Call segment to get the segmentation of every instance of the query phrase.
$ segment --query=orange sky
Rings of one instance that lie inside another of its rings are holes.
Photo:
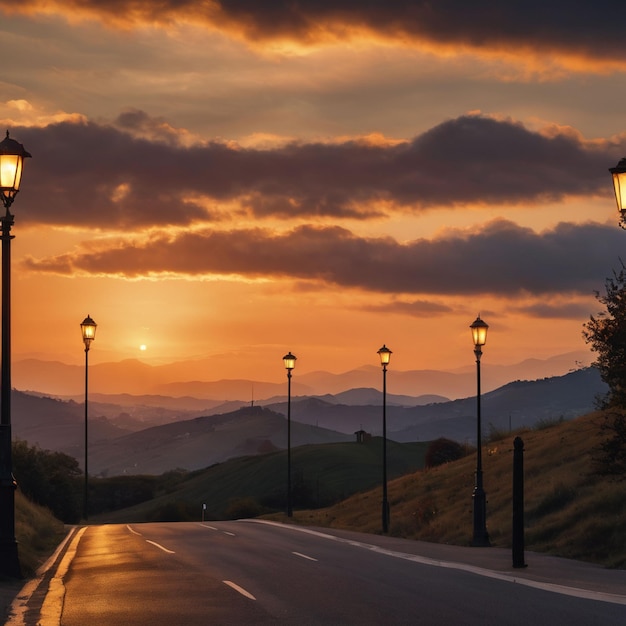
[[[13,206],[13,355],[80,363],[83,357],[79,323],[89,313],[98,324],[91,362],[136,358],[155,363],[214,356],[213,371],[189,371],[194,379],[244,377],[270,381],[283,375],[281,356],[291,350],[298,358],[298,369],[340,372],[379,360],[375,351],[384,343],[393,350],[392,366],[399,369],[454,368],[473,363],[469,325],[479,312],[491,327],[483,358],[502,364],[585,349],[581,325],[601,308],[593,296],[620,261],[626,234],[619,229],[608,169],[626,154],[622,109],[626,55],[615,5],[597,1],[592,7],[527,2],[522,15],[504,5],[495,18],[488,3],[409,3],[379,0],[358,8],[353,2],[163,2],[143,2],[0,0],[2,64],[0,72],[0,120],[34,157],[26,165],[22,189]]]

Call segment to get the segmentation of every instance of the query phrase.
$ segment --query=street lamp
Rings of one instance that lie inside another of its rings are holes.
[[[21,573],[15,536],[15,490],[17,485],[12,473],[11,422],[11,287],[11,259],[10,244],[13,237],[10,233],[14,220],[10,208],[20,188],[24,159],[31,157],[21,144],[10,138],[8,129],[5,138],[0,144],[0,192],[6,213],[0,217],[0,226],[2,246],[2,308],[0,374],[0,555],[0,574],[11,577],[21,578]]]
[[[626,230],[626,158],[622,158],[615,167],[609,169],[612,175],[614,189],[618,210],[620,213],[620,226]]]
[[[291,421],[290,417],[291,411],[291,385],[292,371],[295,367],[295,362],[298,358],[289,352],[288,354],[283,357],[284,365],[287,371],[288,385],[287,419],[287,516],[292,518],[292,498],[291,475]]]
[[[485,346],[488,326],[479,316],[470,326],[474,345],[474,353],[476,358],[477,372],[477,461],[475,477],[475,484],[473,494],[473,533],[472,546],[485,547],[490,546],[489,538],[486,527],[486,496],[483,486],[482,461],[481,424],[481,408],[480,399],[481,395],[480,374],[480,361],[482,353],[482,346]]]
[[[19,190],[23,169],[24,159],[31,157],[21,144],[10,138],[8,129],[5,138],[0,144],[0,191],[5,212],[0,218],[0,226],[2,246],[2,305],[0,396],[0,574],[12,577],[21,577],[21,573],[15,536],[15,490],[17,485],[12,473],[11,426],[11,299],[11,259],[10,244],[13,237],[10,233],[14,220],[10,208]]]
[[[387,467],[386,412],[386,380],[387,366],[389,363],[392,352],[384,345],[377,352],[380,358],[383,374],[383,487],[382,510],[382,532],[387,534],[388,530],[390,514],[387,493]]]
[[[88,315],[80,325],[83,340],[85,348],[85,388],[84,411],[84,487],[83,516],[86,521],[88,518],[88,355],[91,343],[95,338],[95,334],[97,325],[92,318]]]

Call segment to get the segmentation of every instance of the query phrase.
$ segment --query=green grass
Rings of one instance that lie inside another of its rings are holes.
[[[207,506],[206,519],[224,519],[235,516],[236,509],[245,501],[246,510],[251,510],[252,503],[256,503],[259,511],[283,510],[286,490],[287,460],[286,450],[263,455],[234,459],[191,474],[170,493],[165,493],[154,499],[122,510],[94,516],[94,520],[106,522],[135,522],[162,519],[199,519],[203,503]],[[338,502],[355,493],[370,489],[381,482],[382,439],[376,438],[362,445],[355,442],[302,446],[291,450],[292,482],[296,494],[305,491],[309,506]],[[388,474],[391,479],[422,468],[428,443],[423,442],[403,444],[387,441]]]

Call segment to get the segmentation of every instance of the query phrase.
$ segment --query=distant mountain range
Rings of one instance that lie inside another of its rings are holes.
[[[214,414],[219,405],[203,411],[197,408],[208,401],[186,397],[187,410],[182,412],[171,398],[117,396],[113,399],[127,404],[89,402],[89,467],[93,474],[149,473],[158,474],[175,468],[198,469],[237,456],[252,455],[286,447],[286,399],[278,397],[254,405],[248,404]],[[596,396],[607,391],[596,369],[586,368],[565,375],[533,381],[516,381],[482,395],[482,423],[485,434],[491,429],[503,431],[524,426],[531,427],[542,421],[569,419],[593,410]],[[345,441],[354,438],[354,432],[361,429],[380,436],[382,425],[381,392],[372,388],[358,388],[334,395],[292,397],[292,446]],[[472,396],[458,400],[423,403],[425,399],[389,394],[387,416],[388,438],[399,442],[428,441],[443,436],[463,442],[474,442],[476,434],[476,397]],[[84,452],[84,405],[72,400],[62,400],[14,391],[12,417],[14,436],[46,449],[63,451],[82,460]]]
[[[491,429],[506,431],[526,426],[533,427],[537,422],[563,418],[569,419],[594,410],[596,397],[605,393],[607,389],[595,368],[586,368],[563,376],[547,378],[535,381],[515,381],[495,390],[481,395],[481,420],[485,433]],[[409,406],[387,403],[387,436],[399,442],[431,440],[443,436],[460,441],[476,442],[476,399],[475,395],[464,399]],[[353,432],[362,429],[376,435],[382,435],[381,407],[382,393],[369,389],[370,397],[377,395],[377,401],[365,406],[338,404],[319,397],[302,398],[292,402],[291,415],[294,420],[327,428],[333,428],[343,432]],[[286,402],[266,405],[271,409],[281,413],[286,411]]]
[[[202,373],[212,371],[213,363],[208,360],[185,361],[163,365],[150,365],[137,360],[126,360],[120,362],[89,365],[89,390],[94,394],[175,397],[179,400],[175,407],[185,410],[199,410],[229,401],[247,402],[286,394],[286,378],[274,381],[240,380],[207,380]],[[395,371],[391,366],[388,375],[388,391],[393,394],[412,396],[433,395],[453,399],[470,396],[475,390],[475,368],[471,354],[466,367],[450,372],[430,370]],[[57,397],[73,397],[81,400],[84,393],[84,367],[58,362],[26,359],[16,361],[12,367],[13,386],[18,389],[33,391]],[[568,353],[543,360],[529,359],[514,365],[493,365],[483,357],[482,371],[483,389],[488,392],[514,380],[529,380],[562,375],[589,363],[591,354],[587,351]],[[295,370],[292,381],[293,396],[336,394],[357,388],[380,388],[382,383],[381,368],[374,365],[367,365],[339,374],[319,371],[302,373]],[[175,405],[170,399],[167,404],[159,401],[157,405],[171,408]],[[197,404],[199,400],[210,400],[205,408]],[[189,372],[195,372],[191,381]]]

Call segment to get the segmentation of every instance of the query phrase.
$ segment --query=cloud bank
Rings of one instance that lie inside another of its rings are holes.
[[[167,27],[177,22],[192,22],[213,30],[220,30],[253,42],[289,41],[301,46],[348,40],[363,37],[375,37],[385,41],[432,48],[464,47],[471,50],[531,55],[537,52],[592,59],[609,63],[626,61],[623,39],[624,8],[621,3],[599,0],[592,3],[528,0],[524,3],[481,0],[469,3],[458,0],[440,0],[433,2],[422,0],[372,0],[368,2],[356,2],[352,0],[314,0],[295,2],[283,0],[217,0],[201,2],[194,0],[164,0],[157,3],[146,0],[26,0],[16,3],[11,0],[0,0],[0,8],[6,12],[60,14],[71,20],[82,17],[99,19],[115,27],[130,28],[148,25]]]
[[[94,244],[77,251],[52,258],[27,260],[27,269],[68,275],[79,274],[108,275],[129,278],[164,275],[198,277],[215,275],[306,280],[346,288],[355,288],[378,293],[452,295],[487,294],[504,297],[547,294],[588,295],[600,288],[624,245],[624,234],[613,226],[560,224],[554,229],[538,233],[503,220],[496,220],[473,232],[453,231],[442,237],[402,244],[389,237],[373,238],[360,237],[343,228],[303,226],[279,235],[263,228],[226,231],[185,232],[176,237],[157,236],[144,243],[123,242]]]
[[[396,213],[419,214],[437,207],[497,206],[528,205],[544,201],[607,193],[607,169],[626,153],[626,136],[611,140],[588,141],[568,128],[536,133],[513,121],[466,115],[445,122],[412,139],[400,142],[353,140],[331,143],[294,143],[273,148],[255,149],[217,142],[192,145],[179,141],[171,128],[147,138],[146,116],[134,115],[109,125],[86,121],[69,121],[47,126],[11,129],[11,133],[34,155],[27,165],[19,204],[20,220],[51,224],[94,227],[103,230],[172,225],[181,227],[206,222],[226,222],[245,217],[309,220],[321,217],[364,220]]]
[[[564,223],[540,233],[499,218],[469,230],[449,229],[429,239],[401,242],[389,236],[362,236],[351,230],[355,223],[383,217],[418,215],[442,206],[461,211],[493,206],[502,209],[575,196],[609,195],[608,169],[625,150],[625,138],[588,141],[570,128],[551,128],[535,132],[512,120],[470,115],[449,120],[407,141],[344,140],[331,143],[292,143],[261,150],[221,142],[189,144],[187,135],[137,110],[123,115],[111,125],[84,120],[66,121],[44,127],[17,128],[13,134],[32,154],[17,207],[20,221],[95,230],[102,236],[59,256],[25,259],[24,269],[65,276],[90,275],[131,279],[169,276],[194,279],[219,277],[307,282],[318,288],[329,287],[399,295],[414,302],[397,302],[395,309],[411,316],[447,309],[447,305],[423,300],[420,296],[440,298],[478,294],[523,299],[529,296],[563,297],[566,301],[528,304],[526,313],[540,317],[567,316],[580,309],[573,299],[599,290],[623,249],[623,233],[613,225]]]

